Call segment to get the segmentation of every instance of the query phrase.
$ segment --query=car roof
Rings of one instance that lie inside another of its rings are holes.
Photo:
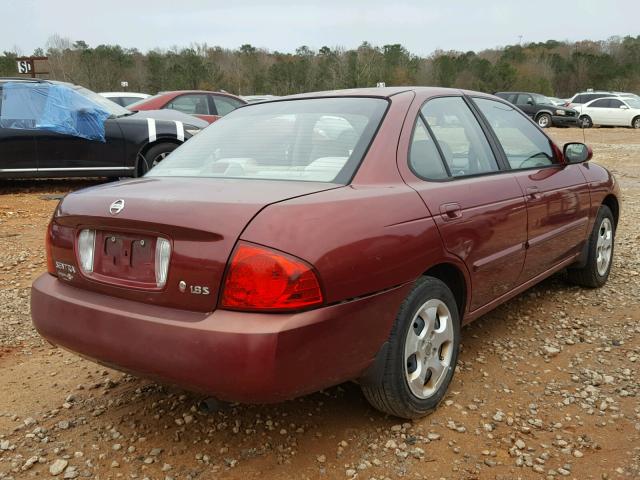
[[[451,88],[423,86],[400,86],[398,87],[372,87],[312,92],[297,94],[281,97],[271,100],[273,102],[295,99],[332,97],[364,97],[387,98],[406,92],[412,92],[421,97],[427,97],[443,95],[458,95],[462,94],[491,96],[485,93],[459,89]]]
[[[157,96],[166,95],[192,94],[211,94],[230,97],[242,100],[242,98],[235,95],[227,92],[206,90],[173,90],[171,91],[161,91],[156,94]]]

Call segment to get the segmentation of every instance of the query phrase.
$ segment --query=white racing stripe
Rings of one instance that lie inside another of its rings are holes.
[[[184,142],[184,126],[182,122],[180,121],[174,121],[176,125],[176,131],[177,139],[182,142]]]
[[[157,138],[156,133],[156,128],[155,119],[149,118],[147,118],[148,126],[149,142],[155,142]]]

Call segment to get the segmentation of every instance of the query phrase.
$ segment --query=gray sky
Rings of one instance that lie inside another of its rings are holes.
[[[551,39],[562,40],[605,39],[611,36],[640,35],[640,0],[539,0],[535,1],[497,0],[490,2],[463,0],[400,0],[396,1],[356,0],[289,1],[285,0],[181,0],[111,0],[98,2],[89,0],[0,0],[2,19],[0,31],[0,51],[18,49],[21,54],[31,54],[35,47],[44,47],[51,34],[86,41],[91,47],[104,43],[138,48],[143,51],[155,48],[183,47],[195,42],[234,48],[246,43],[272,50],[291,52],[303,44],[317,50],[324,45],[354,48],[366,40],[375,45],[401,43],[414,54],[427,55],[437,49],[452,50],[478,50],[517,43],[521,34],[524,43]]]

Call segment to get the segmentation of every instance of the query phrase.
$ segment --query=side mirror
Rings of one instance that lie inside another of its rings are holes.
[[[573,142],[564,144],[563,153],[566,162],[570,164],[576,164],[585,162],[591,159],[593,155],[592,149],[583,143]]]
[[[619,108],[620,109],[629,109],[629,107],[628,106],[623,104],[624,105],[620,105]]]
[[[533,100],[529,99],[526,102],[527,105],[534,105],[534,104]]]

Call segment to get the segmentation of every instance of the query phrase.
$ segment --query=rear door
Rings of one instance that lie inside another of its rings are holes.
[[[528,226],[526,259],[519,283],[523,283],[543,273],[580,252],[587,235],[590,204],[589,190],[579,164],[565,164],[561,159],[558,150],[543,133],[520,113],[506,104],[485,98],[475,98],[474,102],[487,120],[499,141],[515,178],[520,186],[526,200],[528,219]]]
[[[471,311],[479,308],[507,292],[516,285],[524,260],[524,247],[526,239],[526,207],[519,184],[513,176],[501,170],[489,142],[476,118],[462,96],[433,98],[426,102],[416,120],[406,160],[399,163],[406,182],[419,193],[432,215],[439,229],[445,248],[452,254],[464,261],[471,277]],[[410,172],[402,169],[408,164]]]
[[[13,126],[18,126],[25,127],[17,123],[22,121],[16,119],[6,118],[2,116],[2,86],[0,83],[0,176],[13,176],[32,173],[36,171],[37,165],[34,130],[19,128],[10,128]]]

